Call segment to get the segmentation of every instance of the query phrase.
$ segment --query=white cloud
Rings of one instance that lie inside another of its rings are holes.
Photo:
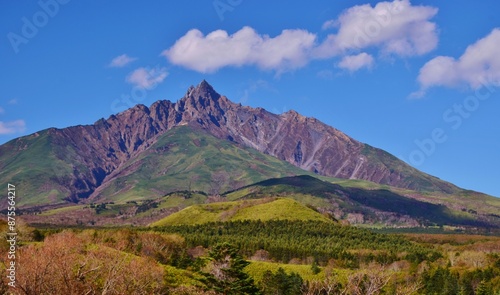
[[[129,83],[142,88],[149,89],[156,87],[156,85],[162,82],[168,75],[166,68],[156,68],[150,69],[141,67],[135,70],[127,76],[126,81]]]
[[[14,120],[16,121],[4,122],[0,121],[0,135],[19,133],[23,133],[26,129],[26,125],[24,120]]]
[[[172,63],[204,73],[214,72],[223,67],[234,66],[255,65],[262,69],[268,69],[282,71],[302,67],[309,61],[309,52],[314,45],[316,36],[304,30],[283,30],[280,35],[273,37],[266,35],[260,35],[253,29],[249,27],[245,27],[230,36],[225,30],[216,30],[204,36],[202,32],[196,29],[188,31],[184,36],[177,40],[173,46],[161,53]]]
[[[468,47],[460,58],[456,59],[448,56],[439,56],[426,63],[420,70],[418,80],[421,86],[421,90],[418,93],[422,95],[425,94],[425,90],[434,86],[443,86],[450,87],[459,86],[464,84],[474,89],[480,88],[483,84],[500,86],[500,56],[498,53],[498,49],[500,42],[500,28],[494,28],[490,34]]]
[[[380,2],[373,7],[369,4],[354,6],[344,11],[337,19],[329,20],[323,23],[322,29],[337,29],[336,33],[327,35],[322,42],[318,41],[317,34],[299,29],[284,30],[275,37],[259,34],[252,27],[245,27],[231,35],[223,30],[217,30],[205,35],[197,29],[190,30],[169,48],[161,53],[173,64],[204,73],[210,73],[227,66],[239,67],[251,64],[262,69],[273,70],[281,72],[306,66],[311,60],[348,56],[340,64],[346,64],[346,68],[354,70],[355,66],[352,55],[358,54],[368,48],[379,50],[382,55],[412,56],[425,54],[437,47],[438,40],[436,24],[430,21],[437,13],[439,9],[429,6],[412,6],[409,0],[396,0],[392,2]],[[356,61],[363,62],[359,68],[369,66],[374,62],[368,60],[366,55],[356,57]]]
[[[350,50],[359,50],[370,47],[378,47],[384,54],[394,54],[402,56],[422,55],[434,49],[438,44],[437,29],[435,23],[428,21],[437,14],[438,9],[430,6],[412,6],[409,0],[396,0],[392,2],[379,2],[373,7],[369,4],[353,6],[342,13],[335,22],[339,28],[337,33],[329,35],[327,39],[318,49],[316,53],[318,57],[331,57]]]
[[[371,55],[364,52],[357,55],[352,55],[343,57],[341,61],[339,62],[338,67],[348,70],[352,72],[356,71],[362,68],[370,68],[374,65],[374,60],[372,56]]]
[[[116,57],[110,62],[109,67],[123,67],[132,62],[136,60],[138,58],[135,58],[131,57],[126,54],[122,54],[122,55]]]

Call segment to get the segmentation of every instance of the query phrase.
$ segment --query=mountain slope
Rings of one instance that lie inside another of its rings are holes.
[[[384,151],[359,142],[336,129],[325,124],[314,118],[307,118],[294,111],[290,111],[280,115],[272,114],[261,108],[251,108],[232,103],[227,98],[216,93],[209,84],[204,81],[196,88],[190,88],[186,96],[179,101],[179,110],[189,114],[204,128],[217,137],[223,139],[229,139],[291,163],[305,170],[314,172],[325,176],[350,179],[361,179],[388,185],[416,190],[441,191],[452,193],[459,191],[458,187],[417,170]]]
[[[305,205],[311,205],[331,215],[340,220],[347,220],[352,223],[359,224],[377,224],[387,226],[407,226],[440,225],[490,227],[500,227],[500,217],[490,213],[500,210],[500,201],[487,208],[479,205],[477,201],[495,201],[495,198],[484,196],[478,199],[470,199],[470,196],[462,198],[458,196],[455,197],[455,202],[458,206],[445,205],[438,202],[429,201],[425,196],[416,196],[416,192],[397,189],[373,188],[367,189],[332,183],[306,175],[298,176],[270,179],[244,187],[223,195],[229,200],[256,199],[268,197],[285,197],[294,199]]]
[[[189,126],[178,126],[170,130],[158,138],[156,143],[136,157],[132,158],[124,163],[110,175],[98,189],[89,197],[94,201],[125,201],[157,198],[174,191],[193,190],[204,191],[216,195],[235,187],[239,187],[270,178],[301,174],[303,171],[293,165],[252,149],[237,145],[229,141],[221,141],[202,130]]]
[[[354,140],[338,130],[312,118],[306,118],[293,111],[278,115],[270,113],[260,108],[253,108],[234,103],[217,93],[205,80],[196,87],[190,87],[185,96],[176,103],[168,101],[157,101],[149,107],[138,105],[121,113],[99,120],[95,124],[58,129],[53,128],[13,140],[0,147],[0,184],[15,182],[22,184],[20,193],[24,196],[20,203],[29,206],[65,201],[77,202],[89,198],[97,198],[101,193],[105,196],[117,196],[123,188],[128,192],[129,186],[140,188],[140,179],[151,178],[147,167],[142,167],[144,160],[153,163],[163,163],[159,156],[168,155],[168,150],[158,153],[157,143],[171,128],[187,125],[196,130],[202,130],[224,142],[230,142],[241,147],[250,148],[319,175],[349,179],[360,179],[412,190],[453,194],[463,193],[458,187],[421,172],[385,152]],[[146,190],[161,193],[179,188],[179,186],[166,188],[163,181],[150,181]],[[261,180],[270,175],[264,173],[249,179],[245,183]],[[261,174],[246,163],[247,170],[242,175]],[[125,175],[138,183],[120,183]],[[282,171],[270,177],[286,176],[290,171]],[[202,190],[210,190],[206,182]],[[145,193],[144,188],[135,193]],[[212,153],[211,158],[220,155]]]

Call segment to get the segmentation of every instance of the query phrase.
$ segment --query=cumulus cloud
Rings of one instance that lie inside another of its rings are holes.
[[[336,21],[338,28],[338,32],[329,36],[318,48],[317,55],[324,57],[334,56],[341,52],[352,50],[359,50],[370,47],[378,47],[384,54],[395,54],[401,56],[421,55],[429,52],[437,46],[438,40],[436,24],[429,20],[437,14],[438,9],[430,6],[412,6],[409,0],[396,0],[392,2],[380,2],[373,7],[369,4],[353,6],[342,13]],[[331,21],[327,21],[322,27],[328,27]]]
[[[498,46],[500,43],[500,28],[495,28],[487,36],[468,46],[462,56],[457,59],[447,56],[439,56],[426,63],[420,70],[418,80],[421,86],[421,91],[418,92],[419,96],[425,94],[425,90],[434,86],[440,86],[453,87],[462,85],[466,85],[474,89],[480,88],[483,84],[500,86],[500,56],[498,53]]]
[[[122,55],[116,57],[110,62],[109,67],[123,67],[132,62],[136,60],[138,58],[135,58],[131,57],[126,54],[122,54]]]
[[[142,67],[135,70],[127,76],[126,80],[127,82],[136,86],[141,87],[146,89],[150,89],[154,88],[157,84],[161,83],[168,75],[166,68],[156,68],[150,69]]]
[[[348,56],[340,63],[352,70],[357,70],[354,61],[363,63],[358,69],[371,65],[374,61],[369,61],[367,55],[350,57],[369,48],[378,50],[383,54],[402,56],[422,55],[432,50],[437,46],[438,40],[436,24],[430,21],[439,10],[429,6],[412,6],[409,0],[395,0],[391,2],[380,2],[373,7],[369,4],[354,6],[346,10],[336,19],[326,21],[322,26],[322,30],[337,29],[336,33],[328,34],[322,41],[318,40],[317,34],[305,30],[297,29],[284,30],[278,35],[273,37],[257,33],[252,27],[245,27],[232,34],[220,29],[205,35],[197,29],[190,30],[169,48],[161,53],[165,57],[173,64],[204,73],[210,73],[227,66],[237,67],[251,65],[264,69],[281,72],[302,67],[312,60]]]
[[[341,61],[339,62],[338,67],[348,70],[352,72],[356,71],[362,68],[370,68],[372,67],[374,63],[374,59],[371,55],[364,52],[357,55],[352,55],[343,57]]]
[[[23,133],[26,129],[26,125],[24,120],[16,120],[14,121],[6,122],[0,121],[0,135],[19,133]]]
[[[304,30],[283,30],[280,35],[273,37],[258,34],[253,28],[245,27],[230,36],[225,30],[216,30],[204,36],[202,32],[196,29],[190,30],[182,37],[176,41],[174,45],[162,53],[171,63],[204,73],[214,72],[223,67],[234,66],[255,65],[262,69],[266,69],[282,71],[302,67],[309,61],[309,52],[314,45],[316,36]]]

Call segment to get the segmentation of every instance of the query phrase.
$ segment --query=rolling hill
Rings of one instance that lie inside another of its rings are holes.
[[[246,200],[242,201],[224,202],[191,206],[151,224],[151,226],[182,225],[188,225],[201,224],[211,222],[246,220],[258,220],[262,221],[277,220],[308,220],[315,221],[332,222],[332,220],[321,214],[291,199],[283,198],[263,198],[265,199]]]
[[[266,180],[223,194],[229,200],[256,199],[267,197],[283,197],[295,199],[305,205],[313,206],[324,212],[329,214],[340,220],[346,220],[354,224],[367,224],[389,226],[434,226],[441,225],[487,227],[500,227],[500,219],[495,213],[500,209],[500,200],[492,197],[482,196],[476,197],[472,195],[462,196],[456,196],[454,206],[442,204],[436,201],[440,197],[411,191],[360,182],[349,183],[343,180],[334,180],[324,181],[308,175],[303,175]]]

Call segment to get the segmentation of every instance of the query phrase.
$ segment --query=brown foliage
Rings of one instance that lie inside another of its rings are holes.
[[[373,295],[380,294],[382,290],[389,281],[390,277],[382,273],[375,272],[371,272],[371,271],[364,274],[360,272],[353,274],[349,276],[348,283],[346,287],[347,294],[358,295]]]
[[[149,232],[138,232],[127,229],[121,229],[119,230],[88,230],[81,233],[82,236],[96,244],[104,245],[117,250],[145,257],[149,257],[153,258],[159,262],[165,264],[169,263],[174,254],[183,250],[184,246],[184,239],[178,235],[172,234],[164,234]]]
[[[16,275],[18,288],[10,290],[15,294],[37,295],[42,294],[157,294],[162,293],[163,281],[163,270],[155,261],[128,254],[103,246],[99,246],[87,243],[73,232],[66,231],[47,237],[43,244],[30,244],[19,249],[18,269]]]

